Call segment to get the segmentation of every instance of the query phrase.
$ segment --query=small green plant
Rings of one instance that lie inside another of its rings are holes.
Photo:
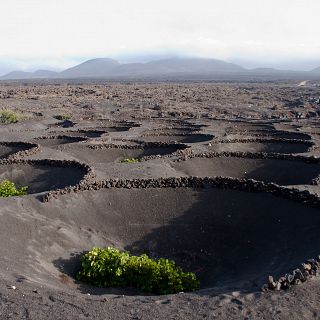
[[[69,115],[63,114],[59,114],[61,115],[55,115],[54,118],[61,121],[68,120],[72,119],[71,118],[71,116]]]
[[[20,120],[20,116],[16,113],[12,111],[8,110],[3,110],[1,111],[0,112],[0,123],[3,124],[9,124],[18,122]]]
[[[185,272],[171,260],[161,258],[157,260],[149,258],[145,253],[139,256],[130,255],[127,251],[123,252],[112,247],[100,248],[96,247],[81,257],[81,262],[82,270],[76,274],[77,279],[92,285],[100,287],[135,287],[147,292],[161,294],[167,294],[176,293],[184,291],[193,291],[199,289],[200,284],[194,273],[189,272]]]
[[[6,179],[4,179],[0,184],[0,197],[4,197],[19,196],[26,195],[28,187],[25,187],[17,188],[15,184],[12,182]]]
[[[136,163],[140,162],[140,159],[134,158],[127,158],[122,160],[121,159],[121,163]]]

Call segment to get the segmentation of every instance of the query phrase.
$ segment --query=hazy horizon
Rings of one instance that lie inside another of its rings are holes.
[[[285,0],[281,1],[271,0],[265,2],[254,0],[244,0],[238,3],[231,0],[220,1],[212,0],[184,1],[180,0],[155,2],[144,0],[127,1],[123,0],[93,0],[89,2],[84,0],[53,1],[45,0],[2,0],[0,25],[0,32],[2,43],[0,54],[0,75],[14,70],[33,71],[39,69],[62,70],[92,58],[109,57],[124,62],[142,62],[159,59],[163,57],[182,56],[213,58],[235,63],[248,68],[264,67],[269,68],[301,70],[310,70],[320,66],[320,44],[316,43],[318,35],[318,22],[317,15],[320,10],[320,2],[313,0]]]
[[[173,55],[165,54],[161,55],[161,54],[146,55],[140,54],[142,55],[123,55],[112,57],[93,57],[75,58],[77,57],[70,58],[66,58],[62,63],[60,68],[54,65],[46,64],[42,64],[37,61],[19,61],[15,64],[11,62],[10,64],[0,64],[0,76],[7,74],[13,71],[18,71],[33,72],[39,70],[47,70],[59,72],[82,63],[88,60],[99,58],[109,58],[114,59],[124,64],[129,63],[143,63],[151,61],[172,58],[208,58],[217,59],[214,57],[207,57],[172,54]],[[224,61],[236,64],[247,69],[264,68],[272,68],[282,70],[305,71],[310,71],[320,66],[320,60],[298,61],[277,61],[273,62],[248,60],[246,59],[236,58],[234,59],[224,60]]]

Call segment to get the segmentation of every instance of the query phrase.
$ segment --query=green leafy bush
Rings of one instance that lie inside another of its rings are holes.
[[[19,196],[26,195],[28,187],[25,187],[17,188],[14,183],[6,179],[4,179],[0,184],[0,197],[4,197]]]
[[[20,116],[16,113],[12,111],[8,110],[3,110],[1,111],[0,112],[0,123],[3,124],[9,124],[18,122],[20,120]]]
[[[123,252],[111,247],[105,248],[94,248],[90,251],[81,257],[82,270],[77,275],[77,279],[92,285],[100,287],[136,287],[146,292],[162,294],[169,294],[184,291],[193,291],[199,288],[199,282],[194,273],[189,272],[185,272],[171,260],[161,258],[157,260],[151,259],[145,254],[138,256],[130,255],[127,251]]]
[[[121,163],[136,163],[140,162],[140,160],[136,158],[127,158],[122,160],[121,159]]]
[[[69,115],[63,114],[59,114],[61,115],[55,115],[54,117],[55,119],[63,121],[64,120],[70,120],[71,118],[71,116]]]

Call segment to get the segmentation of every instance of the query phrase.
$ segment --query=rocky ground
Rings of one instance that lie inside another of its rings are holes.
[[[38,82],[0,82],[0,109],[15,111],[21,117],[17,123],[0,125],[0,181],[6,177],[20,186],[29,186],[29,194],[21,197],[4,198],[0,199],[0,319],[268,319],[320,319],[319,304],[320,286],[317,261],[300,264],[319,255],[320,159],[319,144],[320,83],[309,82],[303,87],[294,82],[224,83],[207,82],[155,83],[125,83],[66,81]],[[198,273],[202,288],[196,292],[163,296],[147,295],[129,288],[94,288],[75,281],[74,276],[79,266],[79,255],[95,246],[110,245],[138,253],[145,252],[154,257],[165,256],[175,260],[186,269]],[[300,280],[291,272],[299,267],[303,276]],[[134,163],[123,163],[126,158],[139,159]],[[265,288],[261,290],[270,275],[274,277]]]

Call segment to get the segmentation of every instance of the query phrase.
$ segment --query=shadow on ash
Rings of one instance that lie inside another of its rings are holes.
[[[79,267],[79,257],[77,253],[89,250],[93,246],[113,246],[136,254],[145,253],[155,258],[166,257],[174,260],[187,271],[195,271],[201,282],[201,289],[211,290],[220,293],[238,290],[246,292],[260,290],[269,275],[278,277],[290,272],[303,261],[318,254],[320,223],[319,209],[266,193],[253,193],[228,189],[215,189],[169,188],[123,189],[119,188],[80,192],[72,200],[65,196],[51,202],[50,206],[62,206],[68,201],[68,211],[65,215],[71,223],[67,228],[69,236],[68,248],[61,247],[61,252],[45,253],[49,262],[53,263],[59,271],[73,278]],[[112,293],[112,289],[95,289],[79,284],[81,292]],[[124,290],[122,294],[131,294],[130,290]]]

